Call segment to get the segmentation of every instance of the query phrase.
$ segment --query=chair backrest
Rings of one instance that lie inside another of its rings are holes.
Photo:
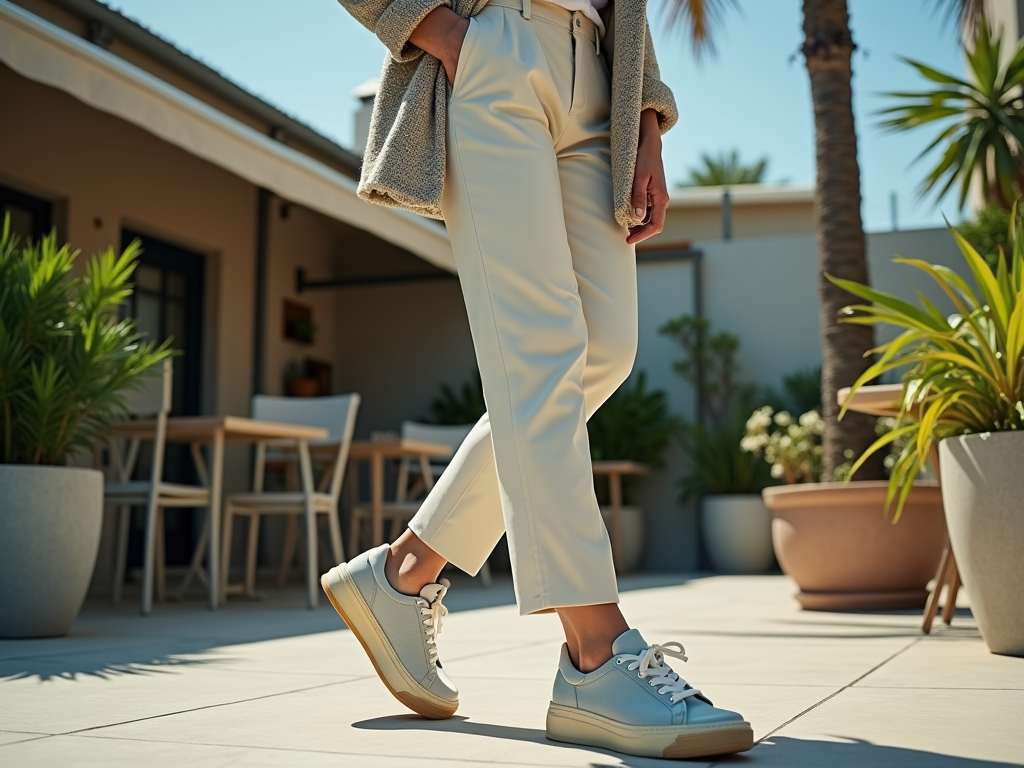
[[[330,436],[327,440],[311,441],[311,444],[340,443],[345,441],[347,435],[350,440],[360,398],[358,394],[353,393],[348,395],[310,398],[298,398],[262,395],[255,395],[252,400],[252,417],[259,420],[319,427],[328,429]]]
[[[138,379],[133,387],[125,391],[122,396],[129,414],[136,417],[153,417],[170,411],[171,407],[173,365],[171,359],[166,359],[162,365]]]
[[[455,426],[427,424],[409,421],[404,421],[401,427],[401,436],[405,439],[441,444],[449,446],[455,451],[464,441],[475,424],[453,425]]]
[[[360,394],[353,393],[346,395],[311,398],[296,398],[261,395],[254,396],[252,402],[253,419],[326,428],[329,432],[329,439],[310,441],[310,445],[338,445],[338,453],[334,464],[329,494],[336,500],[339,495],[350,448],[360,400]]]
[[[140,418],[155,418],[156,424],[153,436],[152,465],[150,475],[150,494],[156,494],[162,481],[167,419],[171,409],[172,397],[173,365],[171,359],[167,359],[152,373],[141,377],[133,387],[121,393],[129,416]],[[115,482],[127,482],[133,473],[142,442],[141,438],[132,438],[124,441],[113,438],[110,444],[113,455],[113,463],[118,476]]]

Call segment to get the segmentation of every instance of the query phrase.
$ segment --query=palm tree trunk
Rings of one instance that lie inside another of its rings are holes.
[[[870,327],[837,323],[839,310],[853,301],[853,297],[826,280],[826,274],[864,283],[869,282],[861,210],[860,178],[852,103],[852,54],[854,49],[846,0],[803,0],[805,40],[802,49],[810,78],[816,130],[817,179],[816,184],[816,234],[818,253],[818,278],[823,350],[822,391],[826,429],[824,438],[823,479],[831,480],[836,467],[847,461],[846,450],[858,456],[875,440],[873,418],[851,412],[838,422],[837,390],[852,384],[871,362],[863,354],[873,346],[873,331]],[[884,477],[881,455],[858,472],[858,479],[874,479]]]

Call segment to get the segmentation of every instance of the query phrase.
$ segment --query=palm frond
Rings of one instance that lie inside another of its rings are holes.
[[[716,54],[715,41],[728,10],[739,10],[738,0],[667,0],[665,15],[665,21],[668,28],[682,28],[690,42],[695,57],[699,62],[706,56],[712,57]]]

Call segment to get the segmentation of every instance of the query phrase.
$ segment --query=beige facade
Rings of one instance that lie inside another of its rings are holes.
[[[678,187],[671,190],[664,231],[639,247],[641,251],[705,242],[814,232],[814,191],[812,187],[794,186],[738,185],[731,187]]]

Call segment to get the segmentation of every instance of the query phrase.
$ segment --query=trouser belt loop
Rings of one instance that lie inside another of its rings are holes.
[[[531,0],[522,0],[522,17],[528,21],[531,17]]]
[[[569,115],[573,115],[579,112],[586,106],[587,96],[586,79],[584,75],[584,66],[583,53],[584,47],[581,43],[581,38],[586,39],[582,29],[584,14],[578,11],[573,13],[571,18],[575,64],[572,102],[569,111]]]

